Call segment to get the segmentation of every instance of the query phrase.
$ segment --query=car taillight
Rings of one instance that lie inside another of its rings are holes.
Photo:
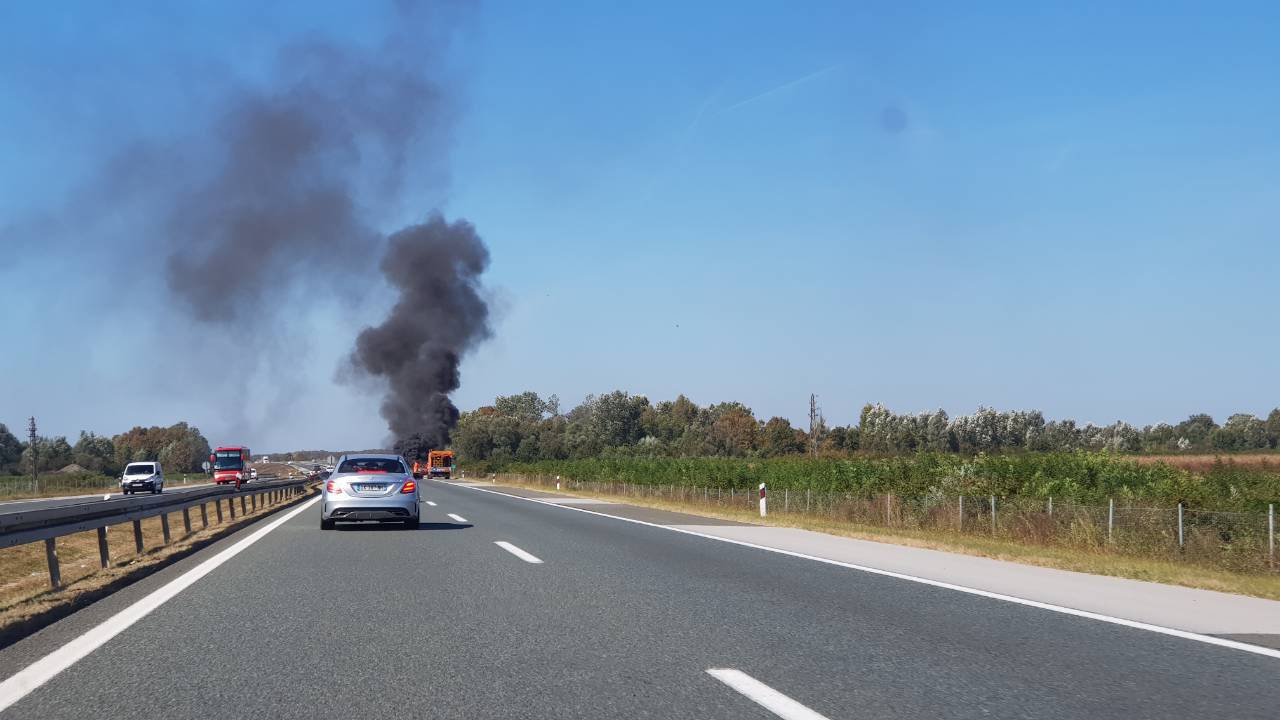
[[[335,481],[329,480],[326,485],[326,491],[333,494],[342,494],[342,491]]]
[[[413,493],[416,489],[416,483],[412,480],[407,480],[404,484],[400,492],[403,493]]]

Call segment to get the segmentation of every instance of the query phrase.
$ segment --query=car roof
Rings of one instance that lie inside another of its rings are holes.
[[[352,459],[374,459],[397,460],[403,460],[402,456],[395,454],[385,454],[371,453],[365,454],[361,453],[359,454],[351,454],[343,455],[340,462]]]

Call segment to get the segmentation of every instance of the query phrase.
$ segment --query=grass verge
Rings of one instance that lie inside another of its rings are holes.
[[[742,522],[810,530],[845,537],[970,555],[1051,568],[1118,577],[1280,600],[1280,575],[1239,573],[1176,562],[1134,557],[1096,550],[1025,544],[1009,540],[943,531],[856,525],[808,515],[771,513],[768,518],[760,518],[758,512],[742,509],[709,506],[666,498],[623,496],[614,494],[565,489],[556,492],[568,495],[620,501],[629,504]],[[501,475],[496,480],[503,485],[547,491],[546,485]]]
[[[7,646],[99,599],[141,579],[264,517],[308,499],[315,494],[310,492],[242,514],[237,503],[236,519],[232,521],[228,510],[223,506],[223,523],[219,524],[211,502],[208,507],[209,527],[201,528],[199,506],[191,508],[192,533],[185,532],[181,511],[168,514],[171,542],[164,545],[160,515],[142,520],[143,552],[136,553],[131,522],[107,527],[110,562],[106,569],[100,567],[96,531],[77,533],[57,538],[57,548],[63,587],[57,591],[50,589],[43,543],[33,543],[0,550],[0,649]]]

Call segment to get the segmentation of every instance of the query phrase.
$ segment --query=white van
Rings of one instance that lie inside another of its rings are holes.
[[[127,465],[121,477],[121,491],[126,495],[143,490],[148,490],[154,494],[163,492],[164,477],[160,463],[156,462],[135,462]]]

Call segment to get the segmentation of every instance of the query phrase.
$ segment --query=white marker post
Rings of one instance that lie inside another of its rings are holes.
[[[767,517],[767,492],[765,483],[761,483],[759,486],[759,503],[760,517]]]

